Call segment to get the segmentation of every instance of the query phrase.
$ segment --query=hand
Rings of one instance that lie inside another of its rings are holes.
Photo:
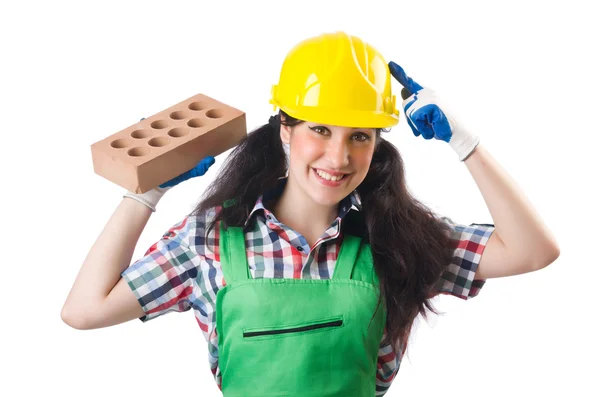
[[[479,137],[472,134],[460,123],[456,117],[449,112],[447,107],[442,105],[432,90],[421,86],[408,76],[400,66],[393,62],[389,62],[389,68],[392,75],[403,87],[401,94],[403,98],[403,108],[409,125],[415,136],[421,135],[426,140],[434,138],[448,142],[458,155],[460,161],[464,161],[479,143]]]
[[[195,167],[172,179],[160,185],[159,184],[159,188],[163,188],[169,189],[174,186],[182,182],[192,178],[204,175],[207,171],[215,162],[215,158],[212,156],[207,156],[198,163]]]
[[[142,194],[138,194],[127,191],[123,197],[128,197],[138,201],[147,206],[154,212],[156,211],[156,206],[164,194],[173,187],[180,183],[192,178],[204,175],[207,171],[215,162],[215,158],[212,156],[207,156],[198,163],[195,167],[149,191]],[[144,119],[143,117],[140,121]]]

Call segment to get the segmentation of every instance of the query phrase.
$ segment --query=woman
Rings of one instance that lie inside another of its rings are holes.
[[[381,53],[358,38],[339,32],[306,39],[291,50],[282,67],[279,84],[273,87],[271,103],[280,111],[233,150],[229,160],[194,211],[171,229],[129,268],[124,268],[147,221],[164,192],[186,179],[203,174],[215,161],[207,157],[197,168],[141,196],[128,192],[85,260],[61,315],[66,323],[77,329],[102,328],[137,318],[145,322],[171,311],[185,312],[192,307],[209,346],[209,361],[216,381],[225,396],[277,395],[328,396],[368,396],[385,394],[399,369],[414,318],[434,310],[429,299],[441,292],[465,299],[475,297],[487,279],[525,273],[543,268],[558,258],[559,250],[554,238],[518,189],[477,139],[438,103],[432,91],[417,84],[394,62],[386,63]],[[405,183],[403,162],[396,148],[381,136],[400,119],[391,90],[391,76],[403,84],[404,112],[415,135],[447,141],[475,178],[496,225],[459,225],[436,215],[410,195]]]

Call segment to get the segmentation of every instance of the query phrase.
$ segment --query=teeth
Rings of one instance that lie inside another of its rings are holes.
[[[333,176],[327,173],[320,170],[316,170],[317,174],[321,176],[323,178],[328,180],[337,181],[341,180],[344,176],[345,175],[341,175],[337,177],[333,177]]]

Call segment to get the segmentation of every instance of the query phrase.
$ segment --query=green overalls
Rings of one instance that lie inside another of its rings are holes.
[[[317,280],[307,279],[278,279],[270,278],[252,279],[248,264],[243,230],[239,227],[230,227],[226,230],[220,225],[220,259],[226,286],[218,291],[216,304],[219,362],[222,378],[221,389],[224,397],[263,397],[276,396],[329,397],[374,397],[376,388],[375,384],[379,346],[383,335],[386,318],[384,299],[373,318],[379,295],[379,281],[374,269],[370,247],[355,235],[345,234],[332,279]]]

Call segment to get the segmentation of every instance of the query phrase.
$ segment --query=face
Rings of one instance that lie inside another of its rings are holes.
[[[325,206],[332,206],[337,204],[345,197],[358,187],[367,175],[376,144],[376,129],[343,127],[310,122],[304,122],[293,127],[281,126],[281,140],[290,145],[290,163],[288,184],[293,184],[292,188],[318,204]]]

